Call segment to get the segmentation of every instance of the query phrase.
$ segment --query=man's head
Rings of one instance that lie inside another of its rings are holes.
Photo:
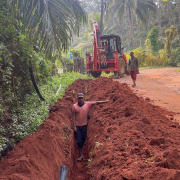
[[[131,59],[132,58],[134,57],[134,52],[130,52]]]
[[[78,93],[77,97],[78,99],[78,104],[80,104],[80,105],[84,103],[84,94],[82,93]]]

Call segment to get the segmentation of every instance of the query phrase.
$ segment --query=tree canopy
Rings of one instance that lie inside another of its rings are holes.
[[[22,22],[24,32],[28,30],[29,36],[33,43],[37,45],[47,53],[51,55],[54,50],[60,51],[62,47],[66,49],[72,36],[72,32],[78,33],[81,23],[86,23],[86,14],[80,5],[79,0],[64,0],[66,1],[58,0],[18,0],[8,0],[8,3],[12,11],[11,12],[16,16],[18,20]]]

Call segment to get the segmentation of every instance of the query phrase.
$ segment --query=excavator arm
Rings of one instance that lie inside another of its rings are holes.
[[[93,25],[94,38],[93,47],[93,63],[94,61],[93,71],[100,71],[100,64],[107,64],[106,58],[106,54],[105,50],[102,46],[101,42],[100,31],[98,27],[98,23],[96,22],[94,22]]]
[[[94,65],[93,66],[93,71],[97,71],[98,70],[97,66],[98,60],[98,48],[101,47],[100,32],[99,28],[98,27],[98,23],[96,22],[94,22],[93,25],[94,41],[93,44],[93,55],[92,53]]]

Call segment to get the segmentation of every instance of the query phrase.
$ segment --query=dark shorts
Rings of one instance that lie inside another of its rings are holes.
[[[133,80],[137,80],[136,79],[137,70],[133,71],[130,71],[131,77]]]
[[[87,125],[83,126],[76,126],[77,130],[77,132],[74,132],[75,136],[75,138],[77,142],[78,147],[81,148],[83,147],[87,134]]]

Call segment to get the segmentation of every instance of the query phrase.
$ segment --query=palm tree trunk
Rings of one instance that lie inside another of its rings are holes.
[[[167,8],[169,13],[167,14],[172,14],[171,11],[170,2],[168,0],[167,4]],[[169,27],[172,25],[171,16],[168,15],[169,21]]]
[[[161,0],[158,0],[158,4],[157,5],[158,7],[157,14],[158,26],[161,31]]]
[[[100,35],[102,35],[103,29],[103,0],[101,2],[101,18],[100,31]]]
[[[141,47],[142,43],[141,42],[141,24],[138,25],[139,29],[139,42],[140,40],[139,45],[140,43],[139,47]]]
[[[170,18],[173,22],[173,23],[177,30],[178,30],[177,23],[176,22],[176,18],[173,14],[170,8],[169,7],[170,12],[169,10],[169,20]],[[180,46],[180,35],[178,31],[177,32],[179,43]],[[180,3],[178,3],[177,6],[177,13],[178,11],[178,6]],[[168,3],[170,6],[169,2]]]
[[[180,1],[177,2],[177,6],[178,18],[178,23],[180,23]]]
[[[180,36],[177,25],[175,20],[175,16],[173,16],[172,19],[177,30],[177,32],[179,43],[179,47],[180,45]]]
[[[133,30],[132,17],[131,8],[129,4],[128,8],[129,12],[130,24],[130,39],[131,45],[131,49],[133,49]]]

